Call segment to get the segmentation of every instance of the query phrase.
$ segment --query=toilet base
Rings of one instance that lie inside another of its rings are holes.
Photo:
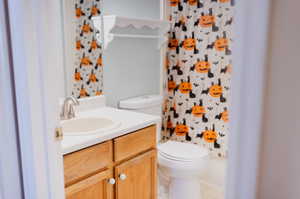
[[[181,178],[172,178],[170,181],[169,195],[169,199],[202,199],[201,191],[200,182],[198,178],[187,178],[189,179]]]

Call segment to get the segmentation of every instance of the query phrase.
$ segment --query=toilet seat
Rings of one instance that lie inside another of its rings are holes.
[[[208,150],[202,147],[192,144],[173,141],[169,141],[167,142],[159,145],[158,148],[159,155],[164,158],[172,161],[185,162],[193,162],[202,159],[208,155]]]

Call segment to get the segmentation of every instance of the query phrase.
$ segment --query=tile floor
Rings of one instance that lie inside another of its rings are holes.
[[[207,184],[202,184],[202,193],[203,195],[201,199],[224,199],[224,191],[221,189],[217,187]],[[169,199],[168,194],[168,187],[160,184],[158,190],[158,199]]]

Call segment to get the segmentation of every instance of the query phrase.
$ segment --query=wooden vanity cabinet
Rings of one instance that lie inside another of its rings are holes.
[[[156,135],[156,125],[151,126],[105,142],[87,148],[64,156],[65,190],[67,199],[142,199],[156,199],[157,173]]]
[[[114,198],[113,185],[112,185],[108,183],[108,179],[113,178],[113,174],[111,170],[107,170],[100,172],[78,182],[65,188],[66,196],[67,199],[84,199],[82,198],[91,199],[112,199]]]
[[[116,183],[116,199],[156,199],[156,181],[157,179],[156,174],[157,170],[156,157],[156,153],[155,149],[145,153],[123,163],[115,167],[115,175],[117,180]]]

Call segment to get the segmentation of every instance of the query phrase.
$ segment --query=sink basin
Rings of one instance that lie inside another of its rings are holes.
[[[119,127],[121,123],[117,121],[112,120],[108,118],[92,117],[88,117],[84,118],[77,118],[69,120],[66,120],[61,122],[62,128],[64,135],[68,136],[68,135],[72,136],[73,135],[86,135],[95,134],[108,131]]]

